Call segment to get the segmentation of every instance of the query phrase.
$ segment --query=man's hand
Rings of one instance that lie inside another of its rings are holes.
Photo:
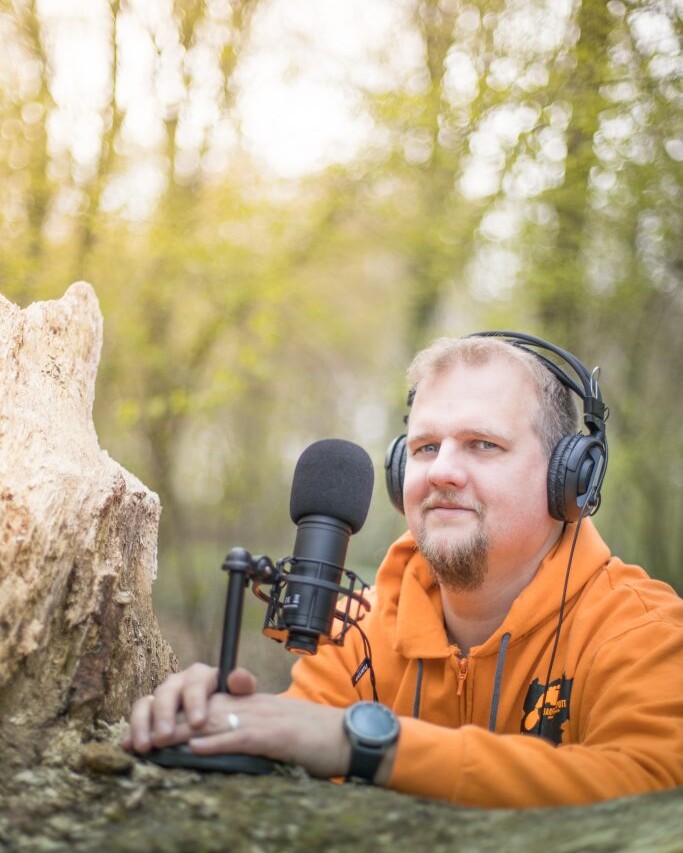
[[[185,671],[172,675],[149,696],[136,702],[131,715],[130,728],[124,739],[124,746],[144,754],[152,748],[187,742],[196,754],[238,753],[263,756],[274,760],[302,765],[312,776],[326,778],[345,775],[349,769],[351,748],[343,727],[344,710],[307,701],[255,692],[255,678],[245,670],[237,669],[228,676],[229,694],[216,692],[217,670],[201,664],[196,664]],[[375,781],[386,785],[393,759],[393,750],[385,758]]]
[[[157,687],[153,695],[144,696],[134,704],[130,719],[130,727],[123,740],[124,747],[144,754],[154,747],[161,747],[182,742],[178,735],[178,723],[187,723],[193,728],[199,728],[206,723],[208,698],[217,690],[218,669],[197,663],[182,672],[173,674]],[[255,680],[246,670],[237,670],[231,674],[242,688],[241,693],[252,693],[255,688]],[[229,680],[229,687],[233,690],[233,683]]]

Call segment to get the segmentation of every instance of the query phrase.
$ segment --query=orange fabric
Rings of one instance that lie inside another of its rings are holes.
[[[503,624],[485,643],[470,650],[464,682],[458,648],[448,644],[438,589],[410,534],[405,534],[391,547],[378,573],[371,612],[361,623],[370,641],[379,699],[401,716],[401,730],[390,786],[397,790],[474,806],[521,807],[584,803],[683,785],[683,602],[669,586],[649,578],[643,570],[612,557],[590,520],[583,522],[575,551],[559,645],[546,692],[546,676],[556,632],[561,593],[575,525],[569,525],[561,541],[541,565],[535,577],[514,602]],[[297,661],[288,694],[337,707],[373,698],[369,674],[364,672],[355,685],[351,684],[365,657],[360,635],[351,629],[342,648],[325,644],[316,656]],[[510,638],[503,665],[495,732],[488,731],[501,640],[507,634]],[[543,739],[529,734],[539,723],[545,692]],[[418,715],[414,716],[420,665],[422,670]]]

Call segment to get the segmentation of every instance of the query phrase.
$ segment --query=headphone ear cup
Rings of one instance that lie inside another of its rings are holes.
[[[598,476],[604,465],[600,465],[600,460],[605,458],[604,444],[594,436],[578,434],[563,437],[556,446],[549,461],[547,481],[548,509],[551,516],[557,520],[575,522],[581,513],[580,497],[586,494],[594,473]],[[600,477],[597,484],[592,500],[594,504],[593,511],[599,504]]]
[[[559,521],[572,521],[578,519],[578,508],[575,501],[576,495],[567,497],[566,487],[567,473],[568,469],[567,464],[572,451],[583,436],[579,434],[565,436],[560,440],[554,449],[549,462],[547,480],[548,511],[551,516]]]
[[[400,435],[392,441],[387,450],[385,458],[385,476],[388,495],[393,506],[402,514],[404,513],[403,496],[403,489],[405,473],[407,449],[405,435]]]

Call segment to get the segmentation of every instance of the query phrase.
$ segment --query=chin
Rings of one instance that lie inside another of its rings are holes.
[[[462,551],[463,549],[467,550],[476,538],[476,532],[455,535],[451,532],[446,531],[442,532],[427,531],[417,540],[423,544],[424,550],[428,550],[433,553],[439,553],[445,556]]]

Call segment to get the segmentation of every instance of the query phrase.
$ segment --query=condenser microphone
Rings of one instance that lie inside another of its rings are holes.
[[[287,649],[298,654],[316,654],[319,637],[331,635],[341,578],[350,536],[360,530],[366,519],[373,490],[374,474],[372,463],[366,451],[354,443],[338,439],[326,439],[310,445],[302,454],[297,463],[293,479],[290,504],[290,516],[298,528],[293,551],[291,579],[287,584],[282,605],[282,620],[288,632],[285,644]]]

